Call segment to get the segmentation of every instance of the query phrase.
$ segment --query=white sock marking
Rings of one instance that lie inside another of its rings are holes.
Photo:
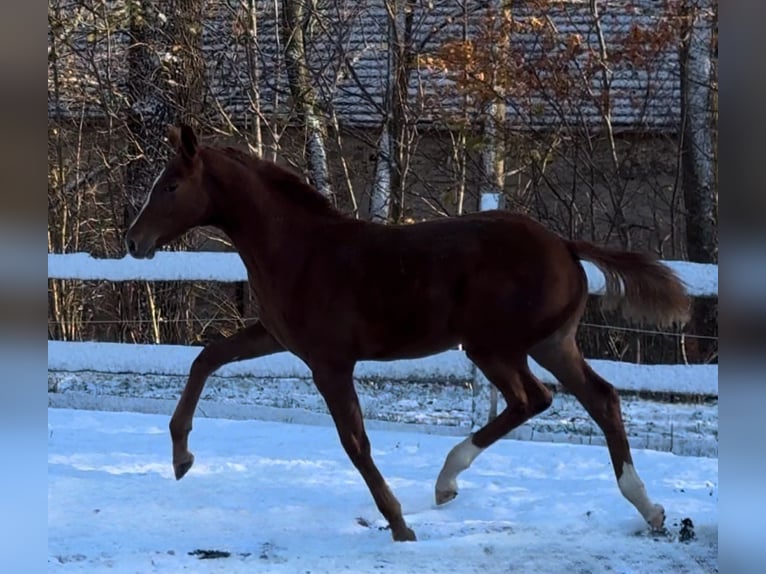
[[[484,449],[475,446],[472,441],[472,434],[456,445],[449,453],[446,459],[443,467],[437,479],[436,486],[437,491],[457,491],[457,486],[456,479],[458,475],[469,467],[475,459]]]
[[[648,496],[645,486],[638,475],[633,465],[628,463],[624,463],[621,476],[618,481],[618,485],[624,497],[632,503],[645,519],[655,527],[661,527],[661,517],[664,517],[664,509],[659,505],[653,503]]]

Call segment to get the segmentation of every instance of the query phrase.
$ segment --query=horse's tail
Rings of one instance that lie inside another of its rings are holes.
[[[635,323],[646,323],[659,326],[669,326],[677,323],[684,324],[689,320],[690,300],[680,279],[670,268],[650,256],[640,253],[603,248],[586,241],[568,241],[568,246],[575,258],[591,262],[605,275],[605,291],[602,297],[601,306],[606,310],[619,309],[624,318]]]

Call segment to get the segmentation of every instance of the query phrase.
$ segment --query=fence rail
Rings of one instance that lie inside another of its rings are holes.
[[[233,252],[164,252],[158,252],[152,260],[140,260],[128,257],[120,258],[95,258],[86,253],[48,254],[48,279],[67,279],[121,281],[140,280],[234,282],[247,281],[247,272],[238,254]],[[715,297],[718,293],[718,265],[681,261],[667,260],[662,262],[675,271],[686,285],[690,295],[697,297]],[[588,277],[589,290],[591,294],[602,294],[604,287],[604,275],[590,262],[582,262]]]
[[[169,414],[173,410],[191,364],[202,347],[192,346],[48,341],[49,405],[55,407],[106,410],[131,410]],[[400,428],[401,423],[430,433],[463,434],[486,423],[491,413],[492,399],[489,383],[460,350],[452,350],[421,359],[385,362],[361,361],[355,370],[357,388],[370,428]],[[639,365],[615,361],[591,360],[591,365],[621,390],[626,428],[632,445],[693,456],[717,456],[717,416],[718,372],[716,365]],[[307,366],[291,353],[283,353],[225,365],[211,378],[200,406],[200,416],[261,419],[313,423],[327,418],[326,409],[313,386]],[[510,433],[509,438],[555,442],[602,444],[603,435],[568,393],[555,393],[553,407]],[[682,400],[662,405],[641,393],[669,393]],[[530,367],[544,383],[556,384],[550,373],[532,361]],[[503,409],[502,398],[498,398],[497,410]]]
[[[93,371],[116,374],[133,372],[138,374],[186,376],[193,360],[201,350],[201,346],[141,344],[101,342],[78,342],[48,341],[48,370],[70,372]],[[718,365],[646,365],[617,361],[590,359],[591,366],[609,380],[620,390],[635,393],[685,394],[707,396],[718,396]],[[402,381],[442,382],[473,382],[476,377],[474,365],[461,350],[450,350],[419,359],[384,361],[359,361],[354,374],[357,379]],[[288,351],[272,355],[228,364],[217,371],[219,376],[277,379],[307,379],[311,377],[310,369],[299,359]],[[555,384],[556,380],[551,373],[530,359],[530,369],[544,383]]]

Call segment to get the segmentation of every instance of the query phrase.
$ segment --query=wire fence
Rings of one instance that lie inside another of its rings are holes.
[[[583,322],[579,325],[583,327],[650,335],[660,335],[678,338],[719,341],[717,336],[649,329]],[[205,318],[181,318],[165,319],[159,318],[156,322],[166,324],[212,323],[237,321],[242,322],[249,322],[258,321],[257,317],[209,317]],[[79,324],[88,325],[146,324],[152,323],[156,321],[149,319],[84,319],[78,321]],[[56,321],[48,320],[48,326],[58,325]]]

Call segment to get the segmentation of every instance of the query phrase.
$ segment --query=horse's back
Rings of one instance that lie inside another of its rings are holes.
[[[377,358],[388,355],[417,355],[423,342],[430,341],[429,353],[438,347],[495,338],[536,340],[560,321],[559,317],[571,312],[573,301],[581,296],[581,270],[563,240],[537,222],[525,216],[498,211],[399,226],[366,226],[343,250],[354,254],[345,264],[348,281],[346,288],[355,302],[359,333],[370,338],[368,355]]]
[[[369,249],[379,257],[389,258],[398,264],[422,265],[421,273],[431,271],[430,266],[436,266],[435,273],[446,263],[450,268],[442,270],[447,273],[464,272],[478,273],[494,270],[507,277],[513,276],[513,281],[517,283],[528,279],[538,283],[532,275],[536,273],[549,274],[575,263],[565,241],[560,237],[535,220],[524,215],[497,210],[400,226],[376,226],[369,239]]]

